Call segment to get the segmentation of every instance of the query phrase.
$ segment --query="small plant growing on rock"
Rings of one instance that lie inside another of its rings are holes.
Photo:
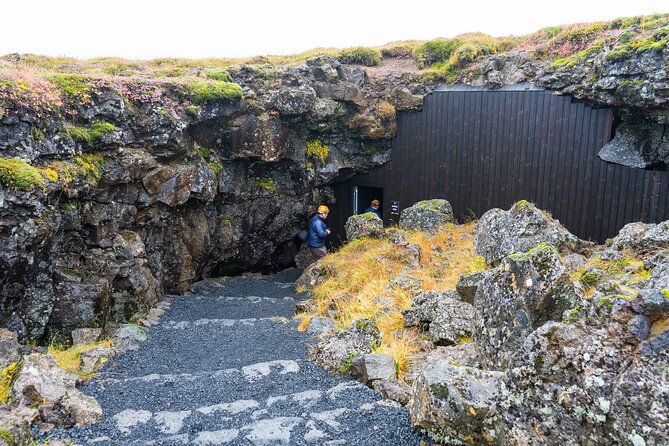
[[[7,404],[8,402],[11,388],[15,380],[18,376],[21,366],[21,362],[13,362],[6,368],[0,372],[0,403]]]
[[[14,189],[28,191],[45,188],[45,179],[40,169],[31,165],[25,161],[17,158],[0,158],[0,183],[7,187]]]
[[[263,178],[257,180],[257,186],[262,189],[269,192],[276,192],[277,187],[276,183],[273,179],[269,178]]]
[[[80,143],[86,147],[90,147],[101,140],[104,134],[116,131],[118,129],[112,124],[105,121],[98,121],[93,123],[90,128],[68,125],[65,126],[65,133],[73,140]]]
[[[85,379],[92,377],[93,373],[86,373],[81,370],[80,365],[80,357],[81,353],[100,347],[110,348],[112,344],[111,339],[97,342],[84,344],[79,344],[69,347],[52,343],[48,348],[48,353],[53,356],[59,367],[67,371],[78,375]]]
[[[326,145],[319,139],[311,140],[306,142],[306,150],[307,156],[316,160],[321,164],[324,164],[328,156],[330,151],[327,145]]]

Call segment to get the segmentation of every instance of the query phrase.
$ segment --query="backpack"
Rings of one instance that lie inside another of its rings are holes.
[[[309,230],[307,229],[303,229],[299,232],[298,237],[298,239],[303,243],[307,241],[309,237]]]

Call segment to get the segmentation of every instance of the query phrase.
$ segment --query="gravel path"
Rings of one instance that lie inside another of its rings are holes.
[[[309,340],[305,334],[297,332],[292,318],[297,298],[293,284],[299,274],[294,269],[260,279],[242,278],[229,279],[221,288],[202,288],[196,296],[177,297],[158,325],[149,330],[148,340],[137,350],[113,358],[96,377],[84,386],[83,391],[97,398],[105,414],[105,420],[91,427],[51,432],[50,438],[68,438],[76,444],[105,446],[156,445],[420,445],[424,437],[410,428],[408,412],[395,403],[384,400],[374,391],[354,381],[330,374],[305,360]]]

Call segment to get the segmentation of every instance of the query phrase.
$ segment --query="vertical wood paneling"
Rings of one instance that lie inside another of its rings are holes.
[[[472,211],[479,216],[492,207],[508,208],[515,201],[526,199],[549,211],[579,237],[601,242],[615,235],[623,225],[632,221],[656,222],[669,219],[669,172],[648,171],[610,164],[597,157],[598,150],[611,138],[612,110],[593,109],[568,97],[536,91],[452,91],[436,92],[426,97],[422,112],[399,113],[397,135],[392,143],[392,161],[386,165],[335,186],[336,204],[331,225],[341,232],[352,207],[352,187],[357,184],[385,187],[384,200],[399,200],[403,209],[422,199],[443,197],[450,201],[457,217]],[[384,211],[389,209],[389,202],[384,204]]]

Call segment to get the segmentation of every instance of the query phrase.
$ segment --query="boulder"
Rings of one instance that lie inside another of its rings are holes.
[[[528,337],[522,348],[513,358],[502,384],[496,413],[489,419],[489,437],[497,439],[499,444],[575,444],[573,439],[579,439],[578,444],[591,446],[603,444],[665,445],[669,416],[667,348],[669,344],[669,302],[660,292],[642,292],[638,298],[626,299],[615,296],[593,297],[584,317],[569,323],[548,322]],[[650,330],[638,331],[640,325],[650,326]]]
[[[432,342],[437,345],[448,345],[457,343],[464,338],[471,338],[474,328],[474,308],[471,304],[461,301],[457,293],[453,291],[443,292],[420,292],[412,300],[411,307],[404,311],[404,327],[418,326],[423,328],[427,327]]]
[[[270,101],[271,106],[284,115],[294,116],[306,113],[310,111],[316,102],[316,93],[312,87],[306,86],[298,87],[284,87],[275,92]]]
[[[427,355],[426,362],[431,363],[438,361],[444,361],[457,366],[465,366],[479,368],[480,364],[480,358],[476,344],[477,343],[472,342],[448,346],[439,346],[437,347]]]
[[[126,351],[133,351],[139,349],[139,344],[147,339],[146,329],[134,324],[126,324],[119,328],[114,335],[114,347],[116,350],[121,352]]]
[[[335,328],[335,324],[333,320],[329,318],[325,317],[312,317],[309,322],[309,324],[307,327],[306,332],[311,335],[321,335],[333,331]]]
[[[642,169],[659,166],[666,166],[669,162],[669,125],[645,122],[640,124],[625,123],[617,127],[615,137],[603,146],[598,155],[602,160],[630,167]]]
[[[72,331],[72,340],[74,345],[83,344],[88,344],[96,342],[99,340],[102,332],[102,330],[98,328],[81,328]]]
[[[410,207],[405,209],[401,212],[399,224],[401,228],[414,230],[429,231],[433,232],[439,229],[445,223],[455,223],[452,207],[448,201],[441,199],[434,199],[418,202]]]
[[[295,263],[297,268],[305,269],[315,261],[314,257],[306,243],[302,243],[298,252],[295,257]]]
[[[525,252],[541,243],[547,243],[553,246],[561,253],[580,252],[593,244],[582,240],[573,235],[556,220],[526,201],[520,201],[515,204],[507,211],[499,209],[492,209],[486,212],[478,221],[474,230],[474,246],[477,253],[484,258],[487,263],[493,265],[509,254]]]
[[[669,248],[669,220],[656,224],[647,224],[638,222],[626,224],[611,241],[611,248],[618,250],[628,248],[641,253],[656,251],[662,249]]]
[[[304,271],[300,277],[296,282],[296,287],[301,288],[307,289],[311,289],[317,285],[324,281],[327,275],[327,268],[323,264],[323,260],[321,259],[309,265]]]
[[[23,357],[23,365],[12,387],[13,400],[14,406],[34,407],[38,409],[41,421],[61,428],[65,427],[80,426],[91,424],[102,419],[102,409],[95,399],[82,393],[75,388],[79,377],[60,368],[51,356],[34,353]]]
[[[401,274],[391,278],[389,282],[389,289],[414,290],[420,288],[422,281],[414,277],[407,275]]]
[[[12,364],[18,362],[20,359],[20,355],[19,351],[20,345],[18,342],[18,335],[14,332],[0,327],[0,372],[8,367]]]
[[[483,421],[490,411],[499,393],[499,384],[503,376],[502,372],[484,371],[470,367],[454,365],[446,361],[436,360],[424,365],[421,372],[412,387],[412,396],[408,406],[413,426],[427,430],[433,438],[437,438],[448,444],[481,444]]]
[[[644,267],[651,271],[651,275],[648,280],[646,280],[642,287],[649,289],[669,289],[669,250],[658,254],[648,259],[644,259]]]
[[[376,238],[381,238],[385,236],[385,232],[383,222],[375,213],[370,212],[359,215],[354,215],[348,218],[345,224],[346,237],[350,241],[365,237]]]
[[[30,428],[32,424],[39,421],[40,417],[38,410],[34,408],[21,406],[12,408],[6,407],[0,407],[0,436],[0,446],[26,446],[35,444],[31,435]]]
[[[460,299],[473,305],[475,295],[479,285],[485,277],[485,271],[481,271],[467,274],[463,274],[460,276],[456,285],[456,291],[458,292]]]
[[[372,388],[376,390],[385,398],[399,403],[404,406],[408,404],[411,396],[411,387],[399,379],[392,378],[390,379],[382,379],[376,380],[371,383]]]
[[[110,348],[100,346],[93,349],[82,352],[79,356],[80,362],[79,367],[82,372],[86,374],[91,374],[96,372],[106,363],[108,359],[114,355],[114,350]]]
[[[326,368],[332,370],[348,371],[352,365],[352,362],[355,357],[369,353],[372,349],[373,345],[380,343],[380,333],[375,323],[371,320],[363,319],[353,323],[347,330],[340,330],[327,334],[319,343],[312,347],[309,353],[309,359]]]
[[[475,340],[479,348],[483,364],[490,369],[501,370],[507,365],[511,357],[521,346],[529,334],[549,320],[561,320],[564,312],[583,303],[582,290],[577,289],[565,269],[556,250],[550,245],[542,244],[524,254],[514,254],[506,257],[498,267],[489,271],[479,286],[474,301],[476,311]]]
[[[358,356],[353,359],[350,371],[351,375],[365,385],[371,385],[372,382],[378,380],[386,380],[396,378],[396,368],[394,358],[389,354],[384,354],[372,353]]]

